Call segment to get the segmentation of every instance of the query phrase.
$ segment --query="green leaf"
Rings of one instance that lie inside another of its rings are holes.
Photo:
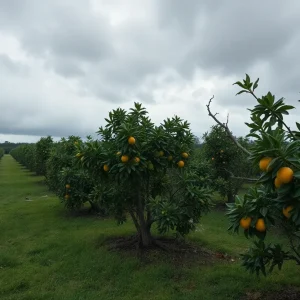
[[[267,217],[266,216],[268,212],[268,208],[267,207],[263,207],[260,209],[260,213],[261,213],[263,217]]]
[[[255,82],[253,86],[253,91],[258,87],[259,77]]]

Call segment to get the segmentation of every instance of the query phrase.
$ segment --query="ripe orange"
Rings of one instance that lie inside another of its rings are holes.
[[[139,157],[135,157],[134,160],[137,164],[138,163],[140,162],[140,158]]]
[[[122,155],[121,157],[121,161],[124,163],[128,162],[129,158],[127,155]]]
[[[246,230],[249,229],[249,228],[251,224],[252,219],[249,217],[245,217],[241,219],[240,222],[240,226],[244,229]]]
[[[180,160],[177,164],[179,168],[183,168],[185,164],[184,161]]]
[[[292,211],[294,207],[290,205],[290,206],[285,207],[287,208],[283,208],[283,213],[286,218],[290,218],[291,217],[290,213],[291,209]]]
[[[282,183],[278,178],[277,176],[274,181],[275,188],[279,188],[282,184]]]
[[[128,138],[128,142],[130,145],[134,145],[136,141],[134,137],[133,138],[132,136]]]
[[[261,159],[259,163],[259,169],[260,167],[261,171],[266,172],[267,170],[268,165],[269,165],[272,160],[272,158],[270,157],[265,157]]]
[[[256,223],[255,227],[257,231],[261,232],[265,232],[266,230],[266,226],[263,218],[259,218]]]
[[[103,169],[106,173],[107,172],[109,171],[109,167],[106,163],[103,167]]]
[[[169,155],[168,158],[169,161],[172,161],[173,160],[173,156],[171,155]]]
[[[65,188],[66,186],[66,189],[70,189],[71,188],[70,184],[66,184]]]
[[[67,200],[70,198],[70,195],[67,194],[63,197]]]
[[[288,183],[292,181],[294,173],[292,169],[288,167],[283,167],[278,170],[277,175],[278,180],[283,183]]]
[[[185,152],[184,152],[181,154],[183,158],[188,158],[189,156],[189,154]]]

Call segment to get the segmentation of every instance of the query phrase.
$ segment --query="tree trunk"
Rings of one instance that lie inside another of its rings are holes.
[[[144,224],[144,226],[140,226],[138,234],[139,242],[139,246],[140,248],[144,248],[148,247],[153,244],[153,239],[150,230],[150,226]]]
[[[227,194],[227,199],[228,203],[234,203],[235,201],[235,196],[232,191],[228,191]]]

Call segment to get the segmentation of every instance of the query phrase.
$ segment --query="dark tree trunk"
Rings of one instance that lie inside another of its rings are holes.
[[[227,199],[228,203],[233,203],[235,200],[235,196],[232,191],[228,191],[227,195]]]
[[[141,248],[145,248],[151,246],[153,242],[153,238],[151,234],[150,228],[151,227],[146,224],[143,225],[145,226],[140,226],[138,234],[139,242],[139,247]]]

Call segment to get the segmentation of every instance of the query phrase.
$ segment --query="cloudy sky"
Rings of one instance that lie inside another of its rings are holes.
[[[234,96],[239,89],[231,83],[243,78],[246,72],[254,79],[260,77],[259,95],[271,91],[279,97],[285,97],[287,102],[298,107],[288,118],[289,123],[299,120],[300,64],[300,0],[285,0],[224,1],[218,0],[105,0],[0,0],[0,141],[34,141],[45,135],[60,136],[94,134],[103,122],[109,111],[118,107],[130,108],[135,101],[142,102],[156,123],[176,114],[190,122],[193,131],[200,137],[214,122],[207,116],[206,105],[211,95],[215,96],[212,108],[223,120],[230,113],[230,128],[237,135],[245,135],[248,131],[244,123],[249,115],[246,108],[255,105],[254,100],[248,96]]]

